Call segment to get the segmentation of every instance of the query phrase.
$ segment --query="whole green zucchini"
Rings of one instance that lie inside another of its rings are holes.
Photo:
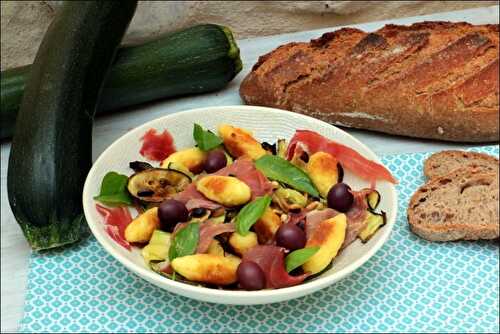
[[[141,45],[122,48],[118,52],[110,73],[105,82],[97,112],[99,113],[158,99],[190,94],[200,93],[218,90],[226,86],[242,68],[239,50],[230,30],[226,27],[210,24],[196,26],[167,35],[157,40],[151,41]],[[26,77],[30,70],[30,65],[1,72],[1,92],[0,121],[2,125],[0,132],[0,139],[10,137],[13,132],[16,116],[22,96]]]
[[[82,192],[84,181],[91,165],[92,125],[94,114],[105,76],[108,72],[121,40],[135,11],[137,1],[67,1],[49,27],[39,48],[28,78],[17,121],[18,127],[13,139],[10,155],[7,178],[8,196],[11,208],[30,245],[36,250],[51,248],[77,241],[82,235],[86,224],[82,212]]]

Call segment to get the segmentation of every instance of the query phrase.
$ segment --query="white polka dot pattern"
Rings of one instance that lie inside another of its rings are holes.
[[[399,179],[399,216],[391,237],[376,255],[351,275],[330,287],[302,298],[275,304],[251,306],[233,306],[204,303],[175,295],[154,286],[131,273],[113,258],[91,237],[75,246],[32,256],[26,298],[25,313],[20,330],[24,332],[415,332],[499,332],[499,248],[497,242],[485,241],[477,242],[431,243],[417,237],[409,231],[405,215],[409,198],[423,181],[422,162],[429,154],[407,154],[383,157],[383,162]],[[498,146],[488,146],[476,150],[498,155]]]

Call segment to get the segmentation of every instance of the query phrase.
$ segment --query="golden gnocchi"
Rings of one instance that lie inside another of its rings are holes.
[[[319,246],[319,250],[305,263],[302,266],[303,270],[312,274],[316,274],[326,268],[331,261],[335,258],[344,241],[346,232],[347,222],[346,214],[339,214],[334,217],[323,221],[318,226],[310,238],[307,240],[306,247]]]
[[[326,197],[331,187],[337,183],[338,179],[337,160],[331,154],[323,152],[317,152],[310,156],[305,168],[306,171],[322,197]]]
[[[154,207],[141,214],[136,218],[126,227],[125,232],[125,239],[129,242],[144,243],[149,241],[155,229],[159,228],[160,222],[158,216],[158,207]]]
[[[207,253],[208,254],[210,254],[220,256],[224,256],[225,254],[224,250],[221,245],[220,242],[214,239],[215,240],[212,240],[208,248]]]
[[[229,239],[229,243],[234,250],[234,251],[240,255],[243,255],[245,252],[258,244],[257,234],[253,232],[248,232],[248,234],[244,236],[236,232],[232,233]]]
[[[240,157],[245,156],[253,160],[256,160],[267,153],[267,151],[263,149],[261,145],[252,135],[249,131],[229,125],[223,124],[218,129],[219,134],[223,141],[226,148],[230,154],[236,157]]]
[[[228,207],[241,205],[247,203],[251,198],[251,190],[247,184],[241,181],[237,177],[227,176],[210,175],[202,178],[196,183],[196,189],[209,199]]]
[[[234,283],[237,281],[236,271],[241,261],[241,259],[235,256],[224,256],[209,254],[196,254],[175,258],[171,264],[173,269],[186,278],[192,281],[213,284],[226,285]]]
[[[174,153],[173,153],[164,160],[161,164],[161,168],[168,168],[170,163],[172,163],[176,166],[181,166],[187,168],[191,172],[196,173],[200,172],[203,168],[203,164],[206,158],[206,153],[196,147],[180,150]]]
[[[282,222],[279,216],[269,207],[264,211],[264,213],[256,222],[253,227],[257,235],[259,243],[266,244],[272,240],[276,232],[279,228],[281,226]]]

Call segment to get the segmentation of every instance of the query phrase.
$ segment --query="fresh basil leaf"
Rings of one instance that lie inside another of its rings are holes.
[[[109,205],[132,205],[132,199],[127,189],[128,177],[124,175],[111,171],[106,174],[103,179],[101,185],[100,194],[94,197],[94,199],[104,204]]]
[[[255,161],[255,165],[266,177],[286,184],[300,191],[303,191],[315,197],[319,197],[319,193],[306,173],[285,159],[278,156],[269,155],[265,155]]]
[[[243,236],[247,235],[252,225],[256,223],[258,219],[262,216],[267,208],[271,202],[271,197],[267,195],[266,196],[260,197],[249,203],[242,208],[238,214],[236,218],[236,229],[239,234]]]
[[[286,256],[285,261],[286,271],[289,272],[300,266],[306,262],[319,250],[319,246],[315,246],[313,247],[309,247],[296,250],[290,253]]]
[[[209,130],[205,130],[199,125],[195,123],[194,125],[193,134],[194,140],[196,141],[198,148],[203,151],[208,151],[215,148],[223,143],[222,139],[210,131]]]
[[[172,241],[171,245],[169,249],[169,260],[171,261],[178,257],[180,257],[194,254],[196,250],[198,244],[199,236],[199,223],[190,223],[176,233]]]

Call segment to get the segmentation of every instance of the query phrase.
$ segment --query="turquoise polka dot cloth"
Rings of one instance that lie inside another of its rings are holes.
[[[291,332],[486,332],[499,333],[499,242],[491,241],[444,243],[431,243],[418,238],[409,231],[405,215],[409,198],[423,181],[422,162],[430,153],[384,156],[383,161],[399,179],[399,217],[390,238],[377,254],[351,275],[330,287],[305,297],[276,304],[253,306],[229,306],[200,302],[175,295],[154,286],[131,273],[104,250],[93,237],[71,247],[42,254],[32,254],[26,298],[25,313],[20,325],[21,332]],[[498,146],[488,146],[476,149],[498,156]]]

